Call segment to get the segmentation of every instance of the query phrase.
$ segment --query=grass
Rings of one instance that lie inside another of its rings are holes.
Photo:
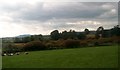
[[[26,55],[22,53],[20,55],[8,56],[4,56],[2,62],[3,60],[3,68],[117,68],[118,62],[118,47],[116,46],[104,46],[102,47],[96,47],[80,48],[69,49],[53,50],[39,51],[35,51],[31,52],[27,55]]]

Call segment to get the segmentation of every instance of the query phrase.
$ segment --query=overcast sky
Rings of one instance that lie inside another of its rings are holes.
[[[42,35],[50,34],[50,32],[56,29],[60,31],[60,32],[65,30],[70,31],[68,30],[72,29],[76,31],[82,31],[86,28],[88,28],[90,30],[95,30],[100,26],[102,26],[107,29],[112,27],[118,24],[118,3],[116,2],[45,2],[41,2],[38,0],[28,0],[30,1],[23,0],[19,0],[7,1],[3,0],[3,1],[0,0],[0,37],[10,37],[25,34],[44,34]]]

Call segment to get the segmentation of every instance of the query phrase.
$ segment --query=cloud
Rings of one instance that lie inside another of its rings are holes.
[[[16,15],[15,18],[26,20],[34,20],[45,21],[55,18],[59,19],[62,18],[68,19],[71,18],[95,18],[105,13],[106,12],[110,11],[113,8],[114,9],[114,5],[116,5],[117,4],[112,3],[113,4],[112,6],[111,3],[99,3],[99,2],[94,3],[94,6],[92,3],[88,3],[74,2],[75,3],[69,2],[58,3],[56,2],[39,2],[35,4],[23,3],[21,5],[21,3],[16,6],[14,5],[7,7],[3,8],[6,9],[7,9],[8,12],[15,13],[20,13]]]
[[[55,2],[40,2],[37,0],[33,1],[33,0],[29,1],[31,2],[25,1],[26,2],[18,0],[17,2],[16,0],[13,2],[4,2],[4,1],[0,3],[0,28],[2,28],[1,34],[4,34],[0,37],[7,36],[13,36],[21,34],[50,34],[51,31],[56,29],[60,30],[60,31],[73,29],[77,31],[82,31],[86,28],[88,28],[92,30],[96,30],[99,26],[102,26],[106,28],[110,28],[117,24],[118,9],[117,5],[119,5],[115,2],[59,2],[61,3]]]
[[[48,2],[46,3],[36,3],[38,4],[34,7],[33,5],[32,8],[29,4],[29,6],[23,6],[25,7],[29,7],[26,9],[22,9],[24,10],[20,12],[20,16],[18,16],[19,19],[32,20],[46,21],[54,18],[58,19],[65,18],[63,19],[76,18],[97,18],[95,17],[99,16],[105,12],[110,11],[105,9],[104,9],[99,5],[103,5],[99,3],[98,2],[98,6],[96,2],[96,6],[94,5],[91,4],[93,3],[73,3],[69,2],[65,3],[67,2],[63,3],[56,3],[58,4],[54,3]]]

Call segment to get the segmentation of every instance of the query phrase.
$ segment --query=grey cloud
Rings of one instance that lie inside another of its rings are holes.
[[[38,3],[36,7],[34,8],[36,9],[30,9],[27,11],[19,12],[21,13],[20,16],[16,16],[20,19],[29,20],[46,21],[54,18],[59,19],[64,18],[62,19],[77,18],[83,18],[87,19],[87,18],[91,19],[92,18],[96,18],[101,15],[105,13],[106,12],[110,11],[111,10],[106,10],[101,7],[103,4],[107,4],[105,3],[97,3],[99,2],[95,3],[79,3],[73,4],[68,2],[63,4],[61,3],[59,3],[63,5],[59,5],[62,7],[54,7],[54,9],[46,11],[43,7],[44,3]],[[115,5],[113,3],[109,3],[111,4]],[[108,15],[109,17],[107,18],[110,18],[110,16]]]
[[[117,3],[115,2],[110,3],[104,2],[60,2],[57,6],[54,2],[52,7],[51,4],[49,5],[48,10],[46,10],[47,8],[45,9],[44,7],[45,3],[43,2],[37,2],[35,6],[31,6],[31,5],[25,3],[16,5],[4,6],[3,9],[4,10],[8,12],[13,13],[15,12],[19,14],[18,15],[13,17],[13,18],[17,20],[18,19],[31,21],[35,20],[36,21],[48,21],[55,18],[58,19],[69,19],[73,18],[76,19],[74,18],[79,19],[90,19],[88,20],[95,19],[113,19],[115,18],[116,20],[117,14],[115,15],[107,14],[107,15],[104,13],[109,13],[109,11],[113,8],[117,10]],[[110,9],[105,9],[101,6],[106,5],[113,7]],[[104,17],[100,18],[98,18],[102,15]],[[50,8],[52,9],[49,9]]]
[[[37,4],[30,6],[32,5],[26,4],[19,4],[15,6],[9,6],[3,7],[3,11],[11,13],[14,15],[14,12],[17,13],[17,16],[13,16],[9,17],[14,19],[14,21],[13,22],[17,24],[22,23],[26,25],[31,24],[33,24],[34,26],[34,27],[31,25],[30,29],[34,30],[33,31],[33,32],[38,29],[43,29],[43,31],[45,31],[49,32],[49,31],[54,29],[63,30],[68,30],[73,28],[74,29],[79,30],[87,28],[94,29],[99,28],[97,27],[102,26],[108,28],[113,26],[117,24],[117,13],[118,12],[114,13],[115,14],[109,13],[112,9],[115,9],[117,11],[117,3],[113,3],[95,2],[86,2],[88,3],[80,2],[62,2],[57,5],[58,4],[53,3],[53,5],[49,5],[46,7],[45,8],[45,3],[41,2],[39,3],[35,3]],[[66,24],[69,23],[75,23],[81,21],[90,21],[88,20],[93,21],[99,22],[101,23],[97,25],[91,24],[93,23],[89,24]],[[108,7],[104,8],[103,5],[108,5]],[[38,24],[39,25],[34,25],[35,24],[34,23]],[[36,27],[38,27],[39,28],[34,28]],[[102,18],[101,16],[102,14]]]

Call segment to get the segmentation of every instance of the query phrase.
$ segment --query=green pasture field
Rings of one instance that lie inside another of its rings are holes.
[[[4,68],[117,68],[118,66],[118,46],[98,46],[100,47],[95,47],[79,48],[63,49],[55,50],[51,50],[37,51],[33,51],[28,53],[30,54],[26,55],[23,53],[22,53],[19,55],[7,56],[3,56],[2,59],[3,64],[2,62],[3,69]]]

